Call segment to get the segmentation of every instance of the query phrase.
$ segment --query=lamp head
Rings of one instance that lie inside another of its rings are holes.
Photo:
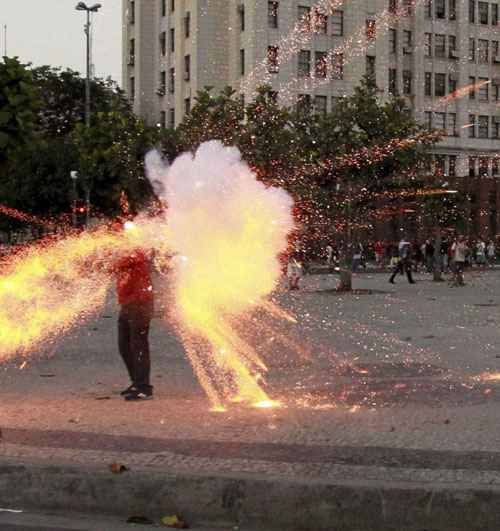
[[[102,6],[100,3],[97,3],[95,4],[89,8],[88,9],[93,12],[97,12]]]
[[[88,9],[85,3],[81,1],[79,1],[75,8],[76,10],[85,11]]]

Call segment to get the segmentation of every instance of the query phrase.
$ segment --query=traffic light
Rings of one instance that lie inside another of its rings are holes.
[[[76,227],[81,227],[85,225],[87,216],[87,209],[88,209],[86,201],[78,199],[74,201],[73,208],[73,213]]]

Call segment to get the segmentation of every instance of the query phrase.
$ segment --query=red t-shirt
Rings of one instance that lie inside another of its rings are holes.
[[[117,274],[117,283],[118,301],[120,305],[136,302],[144,301],[145,302],[153,300],[153,291],[150,270],[150,263],[144,252],[138,250],[120,260],[113,266]]]

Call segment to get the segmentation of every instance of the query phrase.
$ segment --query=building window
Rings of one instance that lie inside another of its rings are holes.
[[[166,0],[161,0],[161,13],[162,17],[165,17],[166,15]]]
[[[492,85],[493,93],[493,97],[494,101],[499,102],[500,100],[500,82],[498,79],[494,85]]]
[[[279,46],[268,46],[267,58],[268,70],[269,73],[279,73]]]
[[[366,56],[366,75],[371,77],[375,77],[376,67],[376,60],[375,56]]]
[[[314,10],[313,21],[314,28],[315,33],[322,34],[326,35],[328,31],[328,16],[317,9]]]
[[[445,175],[445,164],[446,160],[444,155],[435,155],[434,164],[434,169],[435,173],[439,176],[441,176]]]
[[[169,111],[169,127],[172,129],[176,128],[175,127],[175,110],[174,108],[170,108]]]
[[[486,157],[480,157],[479,160],[479,176],[482,177],[488,177],[489,171],[489,159]]]
[[[424,8],[425,10],[425,17],[429,19],[433,18],[432,17],[432,0],[425,0]]]
[[[453,136],[453,137],[457,136],[456,123],[456,114],[454,113],[448,113],[447,118],[447,135],[449,136]]]
[[[498,177],[499,173],[500,160],[498,158],[494,158],[493,160],[492,158],[492,176]]]
[[[489,138],[489,116],[481,115],[478,118],[478,138],[483,138],[481,139]]]
[[[403,0],[404,4],[404,16],[411,16],[413,13],[414,8],[414,4],[413,0]]]
[[[449,155],[448,160],[448,173],[449,177],[456,177],[456,168],[457,156],[455,155]]]
[[[245,51],[244,49],[240,49],[240,75],[243,76],[245,75]]]
[[[308,6],[298,6],[298,19],[301,29],[305,31],[310,31],[311,29],[311,8]]]
[[[425,72],[424,79],[424,95],[427,96],[432,96],[432,74],[429,72]]]
[[[478,81],[479,86],[477,92],[478,90],[478,97],[479,101],[484,102],[488,102],[489,100],[489,82],[488,78],[479,78]]]
[[[316,95],[314,99],[314,107],[316,114],[323,116],[327,115],[327,96],[320,95]]]
[[[499,24],[498,23],[499,15],[498,17],[499,11],[499,7],[497,3],[492,3],[491,6],[491,24],[495,26]]]
[[[406,53],[410,53],[412,50],[412,32],[409,30],[404,30],[403,33],[403,52]]]
[[[476,164],[477,158],[475,157],[469,157],[469,177],[475,177],[476,175]],[[472,201],[472,197],[471,199],[471,203],[476,201]]]
[[[366,30],[365,28],[366,38],[369,40],[374,40],[376,37],[376,23],[375,19],[371,18],[370,18],[366,20]]]
[[[298,57],[298,77],[310,77],[310,72],[311,52],[307,50],[300,50]]]
[[[435,15],[437,19],[444,19],[445,17],[445,0],[434,0],[435,4]]]
[[[166,73],[163,69],[161,72],[160,70],[160,85],[158,91],[158,95],[161,96],[165,96],[167,87],[166,82]]]
[[[456,20],[456,0],[449,0],[448,5],[449,20]]]
[[[475,40],[474,38],[469,38],[469,61],[471,62],[475,62],[475,51],[476,47]]]
[[[170,52],[174,52],[175,50],[175,30],[176,29],[172,28],[170,30]]]
[[[160,50],[161,56],[165,56],[167,52],[166,32],[162,32],[160,35]]]
[[[435,112],[434,115],[434,127],[437,129],[441,130],[445,130],[446,118],[446,114],[441,112]]]
[[[129,55],[128,64],[129,66],[133,66],[135,63],[135,39],[130,39],[129,44]]]
[[[315,78],[327,78],[327,52],[321,51],[317,51],[315,54]]]
[[[333,55],[332,60],[332,66],[331,79],[342,80],[344,76],[344,55],[342,52],[338,52]]]
[[[174,94],[175,90],[175,68],[170,68],[169,71],[169,92],[170,94]]]
[[[397,12],[397,0],[389,0],[388,11],[393,14],[396,14]]]
[[[468,137],[471,138],[475,138],[476,136],[476,116],[472,114],[469,114],[469,119],[468,130],[469,132]]]
[[[186,81],[190,81],[190,74],[191,70],[190,65],[190,55],[186,55],[184,58],[184,80]]]
[[[445,96],[446,92],[446,74],[442,73],[436,73],[435,76],[435,92],[435,96],[440,97]]]
[[[343,36],[344,28],[344,20],[343,16],[344,14],[342,10],[334,10],[331,17],[332,33],[333,36]]]
[[[478,13],[479,23],[485,25],[487,25],[489,21],[488,18],[489,4],[486,2],[480,2],[482,1],[478,2]]]
[[[477,87],[475,86],[476,84],[476,78],[474,77],[469,77],[469,86],[470,84],[469,99],[471,100],[475,100],[476,98],[476,93]]]
[[[389,52],[392,53],[396,53],[397,49],[397,33],[396,29],[389,28]]]
[[[189,38],[190,36],[190,12],[187,12],[184,18],[184,32],[185,38]]]
[[[241,3],[238,7],[239,24],[241,33],[242,32],[245,31],[245,6],[242,4]]]
[[[454,93],[457,89],[457,82],[456,75],[454,74],[449,74],[448,77],[448,93],[450,94]]]
[[[396,69],[389,68],[388,73],[388,90],[389,94],[394,95],[398,94],[397,93],[397,73]]]
[[[184,102],[185,114],[189,114],[191,111],[191,98],[187,97],[189,98],[185,98]]]
[[[161,128],[165,128],[166,126],[166,112],[164,111],[160,111],[160,118],[159,125]]]
[[[494,117],[496,116],[492,117],[491,130],[491,134],[492,138],[496,139],[500,139],[500,117]]]
[[[131,25],[135,24],[135,1],[130,1],[129,6],[129,10],[128,14],[129,22]]]
[[[279,2],[277,1],[268,1],[268,24],[269,28],[277,29],[278,27]]]
[[[175,11],[175,0],[170,0],[170,11],[173,12]]]
[[[445,35],[440,34],[436,34],[435,37],[435,44],[434,49],[435,57],[444,58],[445,56]]]
[[[135,99],[135,77],[130,77],[129,84],[129,94],[130,100],[134,101]]]
[[[469,0],[469,22],[471,23],[475,23],[475,0]]]
[[[411,70],[403,70],[403,94],[408,95],[412,94],[412,74]]]
[[[430,130],[432,129],[432,112],[430,111],[425,111],[424,114],[424,124],[427,129]]]
[[[478,61],[481,63],[488,63],[489,61],[489,40],[479,39],[478,42]]]
[[[500,62],[499,51],[499,41],[491,41],[491,48],[492,62]]]
[[[311,109],[311,96],[307,94],[302,94],[298,96],[297,105],[297,111],[300,113],[309,113]]]
[[[456,58],[458,57],[457,53],[456,40],[456,36],[454,35],[448,35],[448,56],[451,58]]]
[[[425,33],[424,36],[424,52],[426,57],[431,57],[432,55],[432,34],[430,33]]]

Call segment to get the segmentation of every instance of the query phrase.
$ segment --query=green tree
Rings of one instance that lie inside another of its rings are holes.
[[[36,115],[39,104],[39,94],[31,73],[17,58],[4,57],[0,65],[0,164],[5,168],[5,164],[21,150],[31,142],[35,131]]]
[[[216,139],[220,140],[226,145],[236,145],[242,131],[242,123],[244,115],[242,102],[235,99],[235,92],[231,87],[227,87],[214,97],[211,93],[212,87],[208,87],[198,93],[195,99],[195,104],[178,128],[179,148],[184,151],[194,151],[203,142]]]

